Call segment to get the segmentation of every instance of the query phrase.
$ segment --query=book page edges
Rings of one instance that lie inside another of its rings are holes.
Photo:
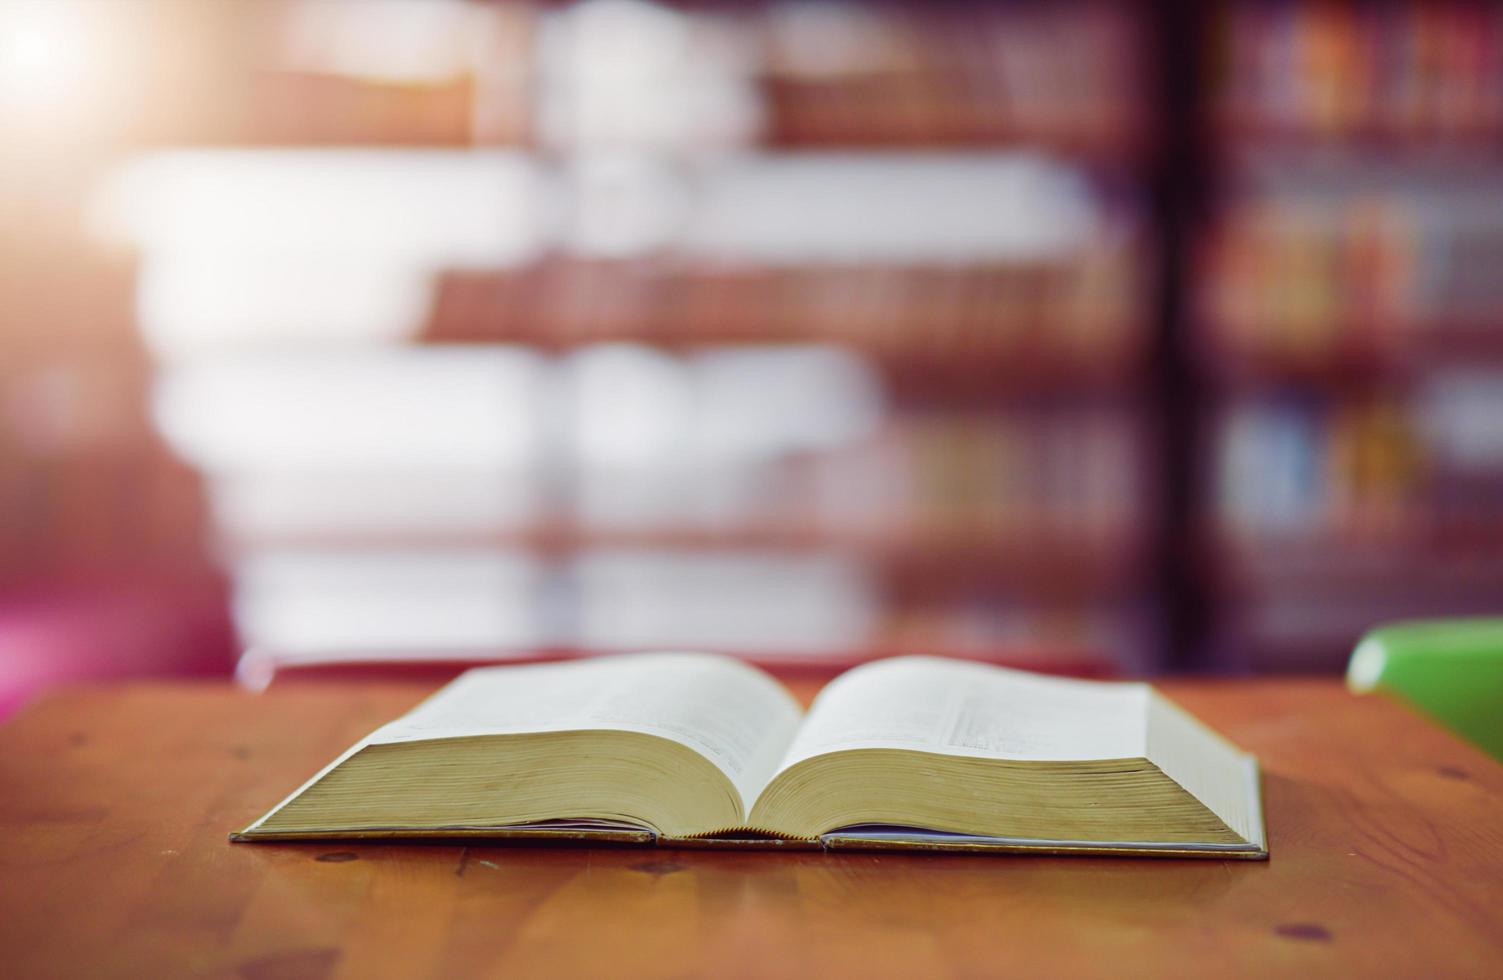
[[[1118,841],[1106,842],[1011,838],[984,838],[896,831],[889,837],[878,833],[832,832],[811,840],[733,836],[661,837],[649,830],[602,828],[582,829],[456,827],[432,829],[373,829],[329,832],[299,831],[258,831],[261,819],[229,838],[236,842],[371,840],[484,840],[505,843],[549,845],[623,845],[691,849],[877,851],[924,853],[1023,854],[1094,856],[1163,857],[1260,860],[1268,858],[1260,789],[1260,771],[1256,758],[1246,755],[1244,778],[1248,781],[1249,819],[1254,835],[1245,845],[1225,845]]]
[[[1243,777],[1250,809],[1246,817],[1251,833],[1245,844],[1183,843],[1119,841],[1078,841],[1039,839],[974,837],[960,834],[939,834],[893,829],[888,835],[881,832],[838,831],[823,835],[820,840],[828,850],[1043,854],[1092,856],[1173,857],[1250,860],[1266,860],[1269,856],[1266,839],[1260,788],[1260,769],[1256,757],[1243,754]]]
[[[229,835],[232,842],[278,842],[429,840],[493,841],[499,844],[554,846],[626,846],[702,850],[812,851],[817,850],[927,853],[1024,854],[1075,856],[1181,857],[1254,860],[1268,858],[1266,850],[1244,847],[1122,842],[1086,842],[1010,839],[945,840],[937,838],[888,839],[832,833],[815,840],[728,838],[660,838],[647,831],[569,831],[484,829],[374,830],[328,833],[306,832],[250,832]]]
[[[1247,782],[1248,816],[1251,833],[1248,839],[1251,846],[1257,849],[1261,858],[1266,859],[1269,855],[1266,832],[1261,786],[1261,774],[1258,759],[1251,755],[1245,755],[1245,778]]]
[[[260,827],[282,809],[358,752],[370,744],[372,736],[367,736],[347,749],[264,814],[239,831],[231,833],[230,840],[254,840]],[[276,837],[285,839],[283,834]]]
[[[1253,757],[1179,705],[1155,690],[1149,701],[1147,744],[1149,761],[1243,840],[1255,844],[1260,836],[1261,809],[1256,780],[1248,782],[1246,765]]]

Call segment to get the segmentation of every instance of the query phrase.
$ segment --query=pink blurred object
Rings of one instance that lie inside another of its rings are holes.
[[[188,579],[96,580],[28,586],[0,596],[0,720],[46,688],[66,684],[138,676],[228,676],[232,669],[236,649],[223,582],[196,577]]]

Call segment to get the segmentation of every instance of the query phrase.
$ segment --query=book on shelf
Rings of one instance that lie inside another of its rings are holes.
[[[1503,123],[1503,13],[1495,4],[1411,2],[1370,4],[1234,4],[1221,16],[1216,47],[1223,53],[1219,67],[1222,115],[1243,138],[1256,141],[1280,133],[1326,140],[1364,137],[1400,141],[1467,139],[1494,142]]]
[[[1498,251],[1503,245],[1503,216],[1493,204],[1503,196],[1503,184],[1496,175],[1437,172],[1410,176],[1379,194],[1363,188],[1372,175],[1355,168],[1332,191],[1330,177],[1286,178],[1286,183],[1308,182],[1304,190],[1262,189],[1231,197],[1207,238],[1201,261],[1202,317],[1229,358],[1274,357],[1305,363],[1340,361],[1405,364],[1412,355],[1460,346],[1466,354],[1498,349],[1503,319],[1503,287],[1495,273]]]
[[[882,146],[1031,144],[1110,158],[1129,158],[1135,150],[1134,135],[1145,127],[1143,38],[1131,15],[1112,5],[968,5],[948,10],[941,6],[794,4],[773,5],[760,20],[767,41],[757,70],[768,119],[767,143],[784,146]]]
[[[524,341],[562,348],[617,340],[688,345],[725,343],[839,343],[880,357],[950,359],[1030,357],[1126,371],[1143,338],[1147,293],[1138,286],[1143,253],[1137,242],[1084,249],[1049,261],[906,264],[806,263],[800,266],[747,263],[720,266],[689,261],[557,259],[513,269],[451,269],[441,274],[423,338],[431,342]]]
[[[574,663],[473,669],[407,714],[364,738],[264,816],[230,837],[238,841],[414,837],[469,837],[527,841],[564,840],[694,846],[1004,852],[1031,851],[1234,858],[1267,857],[1256,762],[1145,684],[1070,680],[933,657],[901,657],[859,666],[828,684],[806,714],[777,680],[737,660],[709,654],[666,653],[617,656]]]

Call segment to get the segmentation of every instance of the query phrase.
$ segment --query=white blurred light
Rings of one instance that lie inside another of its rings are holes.
[[[322,72],[378,81],[403,82],[442,82],[468,73],[475,68],[470,35],[477,27],[478,6],[458,0],[302,0],[290,9],[284,49],[285,64],[295,70]]]
[[[766,653],[824,652],[857,648],[869,641],[876,623],[876,593],[868,573],[857,563],[832,556],[599,552],[583,556],[572,565],[579,601],[578,641],[582,646],[611,649],[672,647]]]
[[[1359,693],[1368,693],[1375,689],[1387,664],[1387,649],[1381,641],[1371,636],[1362,640],[1354,651],[1348,667],[1347,678],[1348,687],[1353,691]]]
[[[418,468],[353,468],[346,470],[266,469],[209,475],[208,492],[218,537],[233,550],[273,542],[300,541],[455,541],[513,534],[540,519],[542,485],[535,470],[524,467],[426,467]]]
[[[540,448],[539,418],[545,362],[533,352],[507,348],[476,350],[421,348],[239,358],[172,369],[158,383],[153,407],[157,425],[177,452],[193,463],[211,471],[290,470],[336,471],[342,468],[474,468],[518,466],[533,458]]]
[[[1423,387],[1420,404],[1421,423],[1426,433],[1426,442],[1434,447],[1435,454],[1446,463],[1496,472],[1503,471],[1503,379],[1503,373],[1488,371],[1454,371],[1436,375]]]
[[[578,352],[568,362],[574,426],[573,446],[583,467],[641,466],[673,463],[758,462],[784,454],[834,449],[860,440],[873,433],[883,413],[881,384],[863,360],[840,349],[799,346],[717,350],[688,359],[634,345],[605,345]]]
[[[767,459],[781,454],[826,451],[855,443],[874,433],[883,413],[881,384],[866,361],[845,351],[819,346],[720,350],[699,355],[694,362],[698,404],[695,414],[695,450],[703,459]]]
[[[880,385],[867,365],[845,352],[815,347],[776,347],[719,351],[687,358],[622,344],[581,351],[566,363],[572,422],[571,452],[578,472],[576,513],[585,525],[641,529],[656,526],[717,526],[764,519],[784,499],[779,465],[798,455],[847,446],[873,433],[882,415]]]
[[[335,254],[401,258],[429,266],[517,264],[535,254],[548,206],[538,167],[524,154],[504,151],[346,150],[188,150],[148,154],[125,165],[104,187],[94,218],[100,233],[156,253],[206,250],[231,256]]]
[[[46,102],[65,94],[77,86],[83,76],[87,60],[86,37],[77,7],[61,0],[9,0],[0,5],[0,97],[9,102]]]
[[[684,247],[709,254],[780,263],[813,260],[895,262],[1017,260],[1066,254],[1102,235],[1104,217],[1097,199],[1080,170],[1022,153],[936,154],[894,152],[883,154],[787,154],[747,158],[717,170],[701,184],[703,197],[685,236]]]
[[[206,150],[166,152],[139,158],[116,173],[100,194],[93,218],[99,234],[135,245],[144,253],[137,320],[157,356],[169,360],[237,345],[290,341],[388,341],[406,338],[420,329],[430,308],[433,275],[444,268],[511,265],[527,261],[540,250],[556,206],[536,165],[522,154],[497,151]]]
[[[890,67],[892,56],[903,56],[902,37],[894,38],[895,25],[892,17],[879,9],[872,9],[856,3],[837,3],[816,1],[774,5],[769,11],[769,33],[785,67],[792,72],[804,75],[831,75],[879,71]]]
[[[695,407],[690,375],[680,358],[640,346],[608,345],[583,350],[569,359],[567,380],[574,410],[571,446],[583,466],[628,467],[670,466],[676,459],[682,462],[689,440]]]
[[[659,159],[650,155],[620,151],[579,154],[570,175],[571,219],[564,243],[576,255],[596,257],[623,257],[652,252],[672,243],[687,217],[690,202],[685,183]]]
[[[378,552],[287,551],[247,557],[233,563],[234,611],[238,628],[248,644],[271,651],[365,651],[396,650],[417,653],[440,653],[445,650],[506,649],[547,643],[539,616],[543,569],[534,561],[522,555],[474,551]]]
[[[571,148],[612,146],[693,150],[746,144],[760,127],[760,105],[752,79],[754,55],[742,33],[722,29],[713,16],[692,17],[662,5],[634,0],[586,0],[545,16],[539,52],[540,72],[539,124],[546,143]]]
[[[566,451],[575,471],[573,517],[585,527],[640,528],[683,523],[695,497],[697,461],[690,451],[695,403],[690,373],[680,358],[644,347],[611,345],[582,350],[564,362],[563,390],[569,407]]]
[[[314,260],[292,256],[268,256],[256,261],[185,249],[147,255],[139,265],[136,305],[139,327],[150,349],[167,361],[228,348],[306,343],[391,342],[408,338],[426,321],[432,302],[432,272],[424,267],[393,260],[367,260],[334,254]]]

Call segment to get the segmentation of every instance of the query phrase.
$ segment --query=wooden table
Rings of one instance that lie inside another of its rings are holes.
[[[401,712],[425,692],[412,685],[298,686],[255,697],[215,684],[158,684],[63,693],[32,707],[0,730],[0,975],[292,977],[773,974],[911,976],[995,974],[1503,976],[1503,767],[1390,701],[1348,696],[1334,681],[1166,683],[1171,695],[1263,759],[1270,862],[517,848],[451,845],[229,845],[224,834],[256,816],[360,735]]]

